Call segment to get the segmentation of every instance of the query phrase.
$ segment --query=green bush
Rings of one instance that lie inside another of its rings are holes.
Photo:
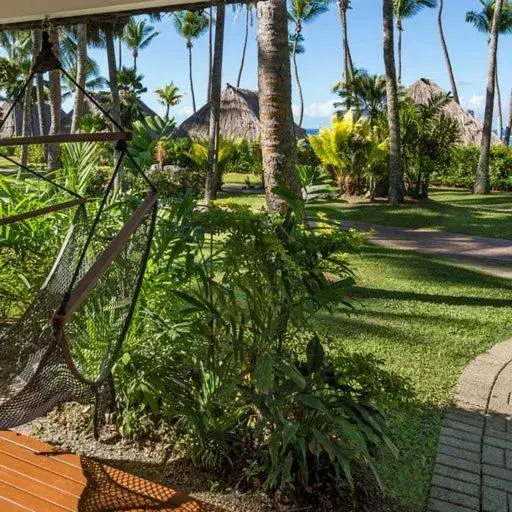
[[[476,146],[465,146],[452,149],[450,160],[441,168],[432,174],[432,184],[445,186],[462,187],[469,189],[473,188],[480,152],[480,148]],[[512,190],[512,150],[503,146],[491,146],[490,165],[489,171],[491,187],[495,190]]]

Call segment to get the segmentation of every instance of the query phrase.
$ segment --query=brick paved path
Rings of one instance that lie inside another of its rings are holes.
[[[362,231],[375,230],[375,234],[369,238],[369,242],[376,245],[404,250],[411,250],[452,259],[462,264],[468,265],[500,277],[512,278],[512,241],[493,238],[475,236],[421,229],[409,229],[384,226],[355,221],[348,221],[343,224]]]
[[[428,512],[512,512],[512,339],[494,347],[487,353],[478,357],[466,368],[459,381],[455,394],[453,407],[447,413],[439,439],[428,508]]]

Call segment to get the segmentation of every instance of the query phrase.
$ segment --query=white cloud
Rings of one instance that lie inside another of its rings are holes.
[[[314,102],[310,104],[305,106],[304,111],[304,116],[317,119],[320,118],[328,118],[333,115],[335,110],[334,107],[335,100],[328,100],[328,101],[317,103],[319,102]],[[299,114],[299,105],[293,105],[293,111],[295,115]]]
[[[190,117],[193,113],[193,107],[189,105],[185,105],[187,106],[182,106],[175,109],[174,110],[174,115],[178,118],[186,118]]]
[[[478,109],[482,107],[484,104],[485,100],[485,96],[481,96],[477,95],[474,94],[469,101],[469,106],[474,109]]]

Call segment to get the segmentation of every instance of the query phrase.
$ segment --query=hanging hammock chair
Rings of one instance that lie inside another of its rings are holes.
[[[0,227],[71,208],[76,210],[55,262],[35,299],[18,321],[0,330],[0,429],[13,428],[45,415],[57,406],[72,401],[97,404],[94,424],[96,436],[100,411],[112,392],[112,370],[127,335],[139,295],[153,237],[157,211],[157,196],[155,188],[129,153],[126,142],[131,136],[104,109],[101,105],[64,70],[53,52],[48,34],[44,31],[42,49],[34,63],[29,77],[0,125],[0,129],[30,86],[36,74],[59,69],[105,116],[120,131],[88,134],[61,134],[49,136],[0,139],[0,146],[98,141],[116,142],[117,158],[116,165],[93,219],[89,226],[85,199],[46,176],[23,165],[24,170],[39,179],[45,180],[73,197],[70,201],[0,219]],[[129,158],[145,186],[145,195],[139,200],[135,197],[124,197],[114,203],[110,200],[125,157]],[[9,156],[1,155],[15,163]]]

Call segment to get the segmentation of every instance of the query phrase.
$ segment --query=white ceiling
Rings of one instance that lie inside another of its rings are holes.
[[[165,7],[187,3],[188,4],[199,2],[199,0],[148,0],[144,1],[138,0],[0,0],[0,25],[43,20],[46,16],[50,18],[62,18],[80,16],[87,16],[94,14],[111,13],[132,10]]]

